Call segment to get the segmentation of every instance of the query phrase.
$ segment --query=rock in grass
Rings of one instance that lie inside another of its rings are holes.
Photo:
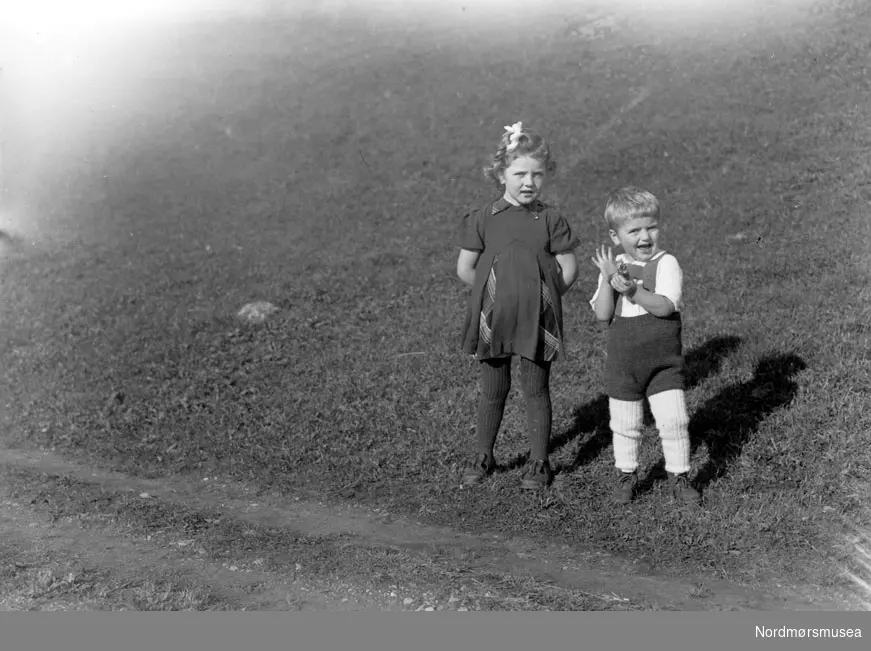
[[[247,304],[238,312],[238,316],[245,321],[251,323],[261,323],[279,310],[276,306],[266,301],[259,301]]]

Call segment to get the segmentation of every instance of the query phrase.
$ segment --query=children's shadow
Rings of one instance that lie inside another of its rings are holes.
[[[575,410],[572,425],[565,431],[553,437],[549,446],[551,453],[560,449],[583,434],[591,434],[578,447],[572,461],[560,468],[560,472],[571,472],[591,462],[606,448],[611,444],[608,397],[603,394]],[[705,379],[718,372],[724,359],[740,346],[741,338],[734,336],[723,336],[713,338],[685,354],[687,389],[697,386]],[[652,420],[647,410],[645,415],[647,423]],[[522,456],[514,461],[521,461],[526,457]]]
[[[704,443],[708,449],[709,459],[696,475],[695,484],[702,489],[712,481],[726,475],[759,425],[769,414],[792,403],[799,387],[791,378],[807,367],[806,363],[795,354],[775,354],[761,359],[757,365],[752,380],[728,386],[699,408],[691,418],[689,425],[692,450]]]

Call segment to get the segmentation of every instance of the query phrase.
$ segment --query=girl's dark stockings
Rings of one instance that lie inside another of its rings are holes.
[[[550,362],[536,362],[521,357],[520,362],[520,376],[521,388],[527,403],[527,422],[531,459],[536,460],[547,460],[552,417],[552,408],[549,388]],[[488,359],[481,362],[482,375],[481,390],[477,416],[477,428],[478,452],[492,456],[496,439],[502,420],[507,397],[511,387],[511,358]]]

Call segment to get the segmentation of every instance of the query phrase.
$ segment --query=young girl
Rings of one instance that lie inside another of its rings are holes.
[[[578,266],[574,250],[579,244],[568,222],[558,211],[540,200],[541,193],[556,167],[547,144],[540,135],[524,129],[520,122],[506,128],[491,164],[483,172],[502,188],[502,197],[464,216],[461,222],[457,274],[472,290],[468,299],[462,342],[464,352],[475,356],[480,363],[482,384],[477,414],[477,453],[462,478],[465,485],[476,484],[495,470],[494,447],[511,384],[511,365],[513,356],[520,359],[520,384],[527,402],[527,422],[531,454],[520,485],[528,490],[548,486],[554,477],[547,457],[552,415],[549,386],[550,364],[563,354],[563,324],[561,298],[578,277]]]

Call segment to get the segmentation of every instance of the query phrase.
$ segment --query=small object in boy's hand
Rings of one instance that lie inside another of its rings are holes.
[[[618,265],[617,270],[620,275],[626,279],[630,279],[629,269],[627,264],[625,261],[621,261]]]
[[[622,294],[626,291],[631,283],[631,281],[618,272],[618,273],[613,274],[609,282],[610,285],[613,289]]]

